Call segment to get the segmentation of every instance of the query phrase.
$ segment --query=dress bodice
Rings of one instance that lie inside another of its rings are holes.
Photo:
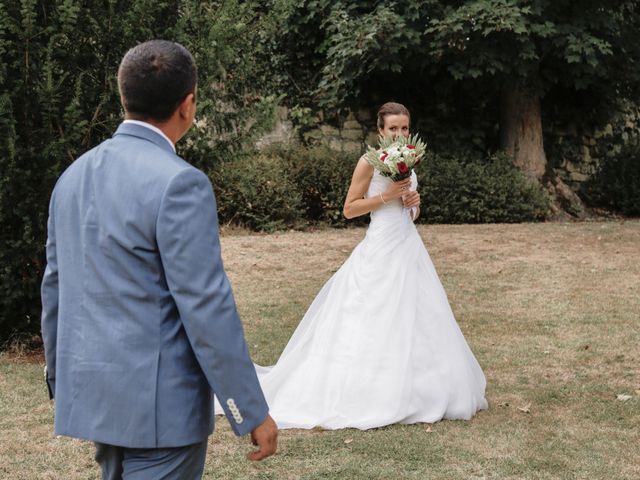
[[[382,221],[386,223],[390,221],[404,221],[409,214],[407,209],[404,208],[401,199],[392,199],[371,213],[371,223]],[[367,193],[367,198],[371,198],[377,196],[385,191],[392,182],[391,178],[382,175],[375,168]],[[417,178],[415,172],[411,172],[411,185],[410,190],[414,192],[417,188]]]

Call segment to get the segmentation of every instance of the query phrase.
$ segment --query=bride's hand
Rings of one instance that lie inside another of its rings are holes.
[[[403,195],[407,195],[410,193],[409,190],[411,183],[411,178],[406,178],[406,179],[395,182],[392,183],[383,194],[385,201],[392,200],[397,198],[401,198]]]
[[[410,191],[403,196],[403,204],[405,208],[409,209],[415,207],[419,207],[420,203],[420,196],[418,192],[416,191]]]

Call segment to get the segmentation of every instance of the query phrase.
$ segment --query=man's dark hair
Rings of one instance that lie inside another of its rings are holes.
[[[190,52],[184,47],[178,43],[162,40],[151,40],[133,47],[125,54],[118,71],[118,84],[125,111],[133,118],[143,120],[147,119],[162,122],[169,119],[186,96],[195,92],[197,80],[197,71],[194,59]]]

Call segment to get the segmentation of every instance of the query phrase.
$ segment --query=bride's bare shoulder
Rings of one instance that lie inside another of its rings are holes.
[[[356,165],[355,170],[355,171],[360,173],[369,175],[369,176],[373,175],[374,168],[373,167],[366,159],[365,155],[362,155],[359,159]]]

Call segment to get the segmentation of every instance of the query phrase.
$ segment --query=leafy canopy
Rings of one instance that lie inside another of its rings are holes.
[[[640,51],[634,34],[640,26],[640,8],[635,1],[614,1],[610,2],[555,0],[478,0],[456,1],[416,0],[404,2],[382,2],[313,0],[290,10],[288,34],[314,51],[306,57],[308,66],[319,67],[321,74],[316,83],[319,99],[326,106],[338,106],[359,94],[362,84],[372,77],[399,74],[409,81],[423,81],[443,70],[456,80],[471,79],[489,79],[498,89],[506,82],[518,82],[542,95],[555,85],[578,89],[607,87],[611,94],[630,94],[640,78],[636,60]]]

